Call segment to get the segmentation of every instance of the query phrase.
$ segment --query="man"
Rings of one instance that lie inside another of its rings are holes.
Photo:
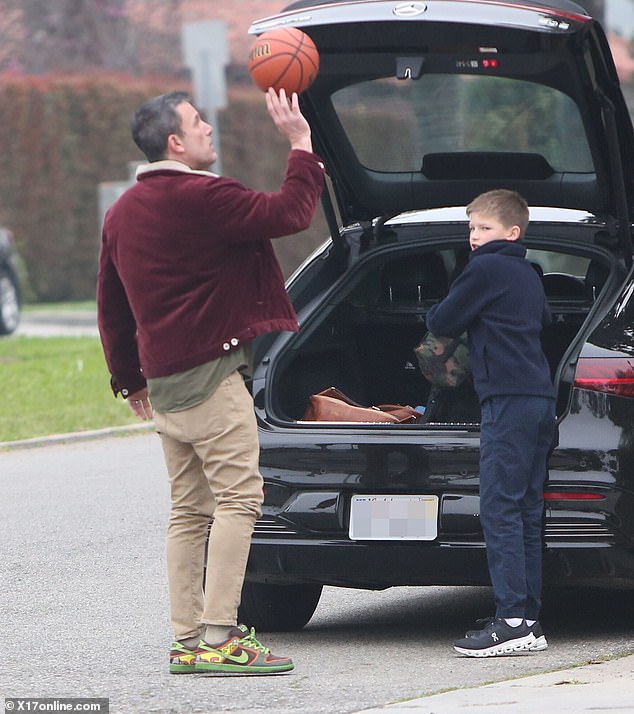
[[[253,404],[240,373],[249,368],[251,342],[256,336],[272,331],[297,330],[297,319],[285,290],[282,275],[270,239],[299,232],[310,225],[323,185],[323,166],[312,150],[310,129],[299,109],[297,94],[288,100],[283,89],[277,95],[271,88],[266,95],[267,112],[290,145],[286,176],[278,193],[261,193],[207,171],[217,157],[212,138],[213,128],[203,120],[187,94],[178,91],[153,98],[140,106],[132,122],[132,136],[150,163],[139,168],[136,183],[109,209],[104,222],[97,291],[99,329],[114,393],[126,398],[133,412],[142,419],[153,419],[162,442],[171,490],[171,506],[167,542],[167,562],[172,624],[175,638],[170,655],[171,673],[208,672],[262,674],[290,671],[294,666],[290,658],[273,656],[244,625],[237,626],[237,614],[254,524],[262,511],[262,479],[258,470],[259,446]],[[205,545],[211,520],[204,592],[202,587]]]

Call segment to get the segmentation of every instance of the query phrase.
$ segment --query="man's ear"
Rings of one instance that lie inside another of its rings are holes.
[[[169,134],[167,141],[166,154],[171,155],[178,155],[183,153],[184,149],[183,144],[181,138],[178,134]]]

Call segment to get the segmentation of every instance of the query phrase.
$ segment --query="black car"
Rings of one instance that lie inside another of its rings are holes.
[[[21,303],[20,298],[20,289],[18,269],[18,257],[15,246],[12,232],[6,228],[0,227],[0,335],[7,335],[13,333],[19,324]]]
[[[543,2],[438,0],[410,2],[370,1],[294,3],[279,15],[252,23],[252,35],[277,27],[299,27],[311,36],[320,52],[319,75],[300,100],[328,175],[323,205],[332,236],[289,280],[288,287],[300,319],[300,332],[269,337],[258,345],[252,388],[259,424],[266,505],[255,529],[241,608],[242,619],[264,629],[299,629],[311,618],[324,585],[374,589],[403,585],[485,585],[490,583],[479,517],[479,406],[471,384],[437,392],[421,374],[413,351],[425,333],[425,312],[445,294],[469,255],[466,205],[480,192],[502,187],[519,191],[531,206],[531,224],[524,240],[530,260],[541,276],[555,321],[543,332],[543,344],[558,391],[559,442],[552,455],[545,497],[544,570],[545,586],[634,587],[634,283],[632,279],[632,226],[634,215],[634,135],[604,31],[580,6],[565,0]],[[415,423],[316,422],[305,419],[310,396],[334,386],[363,407],[394,403],[412,406],[424,415]]]

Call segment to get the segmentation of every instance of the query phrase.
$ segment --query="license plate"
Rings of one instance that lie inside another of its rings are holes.
[[[433,540],[437,537],[438,497],[426,495],[354,495],[351,501],[349,536],[351,540]]]

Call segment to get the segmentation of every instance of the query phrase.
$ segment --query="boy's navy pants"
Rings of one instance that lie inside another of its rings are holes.
[[[510,395],[487,398],[482,404],[480,472],[480,518],[484,533],[489,570],[494,592],[497,617],[538,620],[541,604],[542,572],[542,533],[543,491],[547,476],[547,463],[554,436],[555,424],[555,399],[531,396]]]

